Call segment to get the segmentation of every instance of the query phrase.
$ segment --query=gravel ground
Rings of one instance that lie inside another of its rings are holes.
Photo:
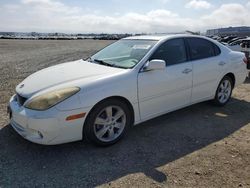
[[[92,187],[96,186],[105,187],[250,187],[250,79],[234,90],[233,98],[227,106],[221,108],[213,106],[208,102],[198,104],[157,118],[146,122],[131,129],[126,137],[119,143],[111,147],[102,148],[96,147],[82,141],[78,142],[55,146],[42,146],[28,142],[15,133],[8,123],[6,108],[7,101],[14,92],[15,85],[27,76],[36,71],[55,64],[87,57],[100,48],[107,45],[113,41],[96,41],[92,40],[76,41],[50,41],[0,40],[0,136],[0,187]]]

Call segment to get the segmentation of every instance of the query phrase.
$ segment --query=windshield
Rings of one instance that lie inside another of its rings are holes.
[[[136,40],[122,39],[108,46],[97,53],[90,58],[91,61],[104,65],[109,66],[124,68],[132,68],[137,64],[140,62],[140,61],[146,54],[157,42],[158,41],[150,40]]]

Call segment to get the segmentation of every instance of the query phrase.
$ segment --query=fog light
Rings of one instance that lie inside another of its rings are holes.
[[[38,131],[39,132],[37,132],[41,139],[43,138],[43,137],[42,133]]]
[[[30,129],[28,129],[28,134],[25,136],[27,137],[35,139],[42,139],[43,137],[42,133],[36,130]]]

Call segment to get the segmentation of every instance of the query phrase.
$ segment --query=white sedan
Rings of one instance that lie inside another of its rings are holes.
[[[50,67],[37,72],[28,77],[16,87],[16,94],[11,97],[9,104],[10,124],[19,134],[28,140],[35,143],[50,145],[58,144],[85,139],[99,145],[108,145],[113,144],[120,140],[130,126],[135,125],[158,116],[202,101],[213,100],[215,104],[223,106],[229,101],[233,88],[244,82],[247,73],[245,57],[243,53],[233,51],[213,40],[204,37],[189,35],[169,35],[165,36],[142,36],[125,38],[114,43],[100,51],[85,61],[80,60]]]

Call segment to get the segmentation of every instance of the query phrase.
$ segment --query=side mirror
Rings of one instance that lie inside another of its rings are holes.
[[[147,72],[145,71],[160,70],[164,70],[166,67],[166,62],[164,60],[160,60],[156,59],[154,60],[152,60],[147,63],[146,64],[143,68],[143,71]]]

